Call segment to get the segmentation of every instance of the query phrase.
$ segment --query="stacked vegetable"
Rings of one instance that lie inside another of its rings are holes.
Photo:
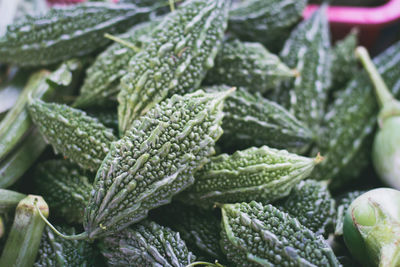
[[[393,100],[400,95],[400,43],[394,44],[371,62],[363,53],[362,60],[368,71],[360,70],[355,53],[356,31],[332,47],[325,4],[307,20],[300,21],[306,0],[257,0],[237,1],[216,0],[156,1],[125,1],[117,4],[95,1],[51,9],[43,16],[30,16],[9,26],[4,36],[0,37],[0,62],[16,69],[19,75],[5,74],[4,90],[14,86],[23,87],[17,101],[0,122],[0,188],[0,198],[0,226],[1,266],[274,266],[339,266],[353,261],[344,247],[342,232],[351,252],[358,261],[361,252],[351,246],[361,244],[375,253],[369,261],[378,266],[396,266],[400,252],[396,238],[379,240],[386,228],[379,223],[393,224],[389,230],[398,233],[399,217],[379,210],[381,202],[359,205],[350,203],[362,193],[352,192],[339,196],[350,189],[369,189],[377,185],[376,175],[369,175],[373,183],[363,181],[372,158],[380,176],[393,186],[399,184],[398,101]],[[380,129],[372,152],[373,133],[377,125],[379,108],[369,74],[380,89],[379,104],[383,108],[379,115]],[[382,155],[382,142],[386,141],[390,135],[394,153]],[[371,223],[371,214],[381,216]]]

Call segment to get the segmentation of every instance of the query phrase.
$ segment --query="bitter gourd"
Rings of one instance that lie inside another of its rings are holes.
[[[280,50],[283,43],[289,35],[292,28],[297,22],[301,20],[303,9],[305,8],[307,1],[305,0],[246,0],[240,2],[233,6],[230,12],[229,23],[229,30],[231,31],[244,40],[249,40],[263,43],[270,50],[276,52]]]
[[[164,206],[152,211],[149,215],[159,224],[170,227],[172,230],[177,231],[185,242],[188,248],[198,257],[202,257],[213,262],[218,259],[220,263],[225,259],[225,255],[223,254],[219,245],[219,234],[221,230],[220,225],[220,218],[212,211],[201,209],[197,207],[185,205],[178,202],[173,202],[172,204]]]
[[[287,196],[292,188],[300,181],[305,178],[310,174],[316,164],[321,160],[320,156],[314,159],[300,156],[290,153],[285,150],[278,150],[265,146],[258,148],[253,147],[242,151],[238,151],[231,155],[223,154],[212,158],[200,171],[195,174],[195,183],[187,190],[182,198],[187,201],[203,206],[208,207],[212,206],[215,202],[228,203],[256,200],[266,202],[270,202]]]
[[[118,96],[119,108],[118,106],[120,132],[124,133],[130,129],[133,121],[139,116],[144,114],[162,100],[174,94],[185,94],[198,88],[205,75],[207,70],[213,67],[215,57],[221,45],[224,32],[226,28],[230,0],[190,0],[185,2],[175,11],[165,17],[152,33],[152,42],[142,51],[133,57],[129,64],[128,74],[121,79],[121,90]]]
[[[376,124],[376,120],[378,112],[378,108],[372,86],[366,73],[362,72],[357,74],[339,95],[324,118],[323,122],[326,127],[323,134],[319,135],[319,151],[324,155],[325,159],[321,164],[314,169],[312,176],[319,179],[331,179],[330,188],[334,189],[344,185],[353,179],[357,178],[362,169],[368,165],[370,159],[361,154],[370,155],[371,146],[369,140]],[[400,96],[400,42],[397,42],[374,59],[374,63],[388,86],[396,97]],[[355,166],[354,162],[359,160],[364,158],[364,162],[358,162]]]
[[[33,266],[36,267],[58,267],[71,266],[94,267],[96,266],[95,262],[95,258],[97,255],[92,245],[85,241],[79,240],[67,240],[56,235],[49,227],[45,227],[41,239],[37,258]],[[75,234],[76,231],[74,227],[63,225],[56,225],[57,228],[68,234]]]
[[[233,148],[240,149],[244,149],[253,146],[258,146],[267,145],[274,148],[281,149],[285,149],[294,152],[302,153],[308,148],[314,139],[311,130],[288,111],[278,104],[262,97],[260,94],[250,94],[243,89],[239,88],[225,100],[223,125],[222,126],[224,132],[219,143],[224,149],[228,150]],[[223,86],[216,86],[205,89],[211,92],[226,90],[229,87]]]
[[[235,266],[340,266],[333,252],[322,236],[316,235],[310,230],[299,223],[298,220],[283,212],[269,204],[264,206],[260,203],[253,201],[249,203],[226,204],[222,205],[222,220],[221,245],[229,260],[233,262]]]
[[[102,125],[97,119],[87,116],[85,112],[70,107],[66,105],[53,103],[46,103],[38,99],[31,99],[28,109],[34,122],[37,126],[42,134],[45,140],[52,145],[55,152],[60,153],[83,168],[96,171],[108,152],[112,141],[115,141],[116,139],[111,130]]]
[[[105,238],[102,243],[101,252],[107,260],[109,266],[135,266],[140,267],[153,266],[184,267],[195,261],[195,257],[187,248],[184,241],[180,237],[179,233],[177,233],[168,228],[149,221],[144,221],[111,236]]]
[[[355,56],[355,50],[357,46],[357,31],[353,31],[348,35],[344,39],[337,42],[333,49],[332,66],[332,90],[342,89],[346,84],[358,70],[358,64],[357,60]]]
[[[328,91],[331,84],[331,63],[330,44],[329,27],[326,12],[326,6],[323,6],[318,10],[308,19],[299,24],[293,31],[288,39],[285,43],[284,47],[280,54],[283,62],[287,64],[290,68],[296,68],[301,74],[292,81],[284,83],[280,90],[286,91],[290,90],[288,96],[289,96],[290,108],[297,118],[304,122],[316,132],[319,132],[319,125],[324,114]]]
[[[73,106],[81,108],[91,106],[98,106],[102,105],[117,95],[119,91],[120,78],[124,76],[127,72],[126,65],[128,65],[130,59],[136,54],[143,44],[149,41],[148,35],[158,22],[154,21],[152,22],[145,22],[134,27],[127,33],[119,37],[124,39],[123,40],[132,44],[135,48],[128,47],[116,42],[110,46],[98,56],[92,65],[87,69],[84,83],[80,91],[80,95],[74,102]]]
[[[90,194],[93,187],[87,174],[76,165],[64,160],[51,160],[40,163],[36,168],[34,183],[36,192],[40,194],[48,201],[50,209],[55,216],[62,218],[69,223],[82,223],[85,208],[89,200]]]
[[[214,152],[214,145],[222,133],[221,124],[223,116],[222,108],[224,99],[233,91],[213,93],[209,94],[199,90],[194,93],[182,96],[176,95],[158,104],[145,115],[134,121],[131,130],[121,139],[113,144],[97,173],[94,185],[94,190],[85,213],[84,225],[86,233],[89,239],[109,235],[122,229],[146,217],[149,210],[171,202],[171,197],[185,189],[194,182],[193,173],[204,165]]]
[[[244,87],[249,91],[253,93],[257,92],[264,93],[269,90],[274,89],[281,81],[288,80],[297,75],[296,71],[289,69],[286,65],[282,63],[278,56],[271,53],[259,43],[242,42],[236,39],[224,42],[222,49],[217,55],[214,68],[208,71],[205,80],[206,83],[211,85],[216,84],[228,84],[240,87]]]
[[[2,63],[12,63],[24,66],[30,66],[47,65],[71,58],[77,56],[81,56],[90,53],[103,46],[107,45],[111,41],[103,37],[104,33],[115,34],[124,32],[137,23],[148,19],[152,9],[143,7],[138,7],[132,4],[121,4],[117,5],[111,3],[89,2],[68,7],[60,8],[54,8],[44,15],[37,17],[27,17],[26,19],[9,26],[7,32],[4,37],[0,39],[0,58]]]
[[[283,201],[277,207],[288,213],[293,217],[297,218],[301,224],[305,226],[316,234],[327,236],[333,229],[333,225],[336,214],[335,205],[335,200],[332,198],[325,182],[320,182],[313,180],[305,180],[307,181],[302,181],[294,187],[287,198]]]
[[[335,230],[335,235],[343,235],[343,224],[344,218],[348,208],[355,199],[366,192],[368,191],[361,190],[357,190],[355,191],[351,191],[344,194],[338,197],[337,206],[337,216]]]

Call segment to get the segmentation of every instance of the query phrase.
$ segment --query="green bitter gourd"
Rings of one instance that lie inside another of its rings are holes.
[[[320,182],[313,180],[305,180],[307,181],[302,181],[293,188],[289,196],[283,201],[277,207],[288,213],[293,217],[297,218],[301,224],[305,226],[316,234],[327,237],[330,232],[332,232],[336,214],[335,201],[328,190],[326,182]]]
[[[293,31],[288,39],[285,43],[284,47],[280,54],[283,62],[287,64],[290,68],[296,68],[301,74],[292,81],[284,83],[279,89],[288,95],[288,100],[284,102],[290,102],[290,109],[297,118],[304,122],[317,133],[319,132],[319,125],[324,114],[328,91],[331,84],[331,63],[330,44],[329,27],[326,12],[326,5],[318,10],[308,19],[299,24]]]
[[[280,49],[284,41],[289,35],[292,28],[297,22],[301,20],[303,10],[307,4],[307,0],[245,0],[233,5],[230,12],[229,25],[229,30],[244,40],[249,40],[263,43],[269,50],[276,52]]]
[[[165,17],[151,34],[152,41],[139,53],[134,56],[129,64],[128,74],[121,79],[121,90],[118,96],[119,107],[118,107],[120,134],[124,133],[131,128],[133,120],[144,114],[162,100],[174,94],[185,94],[198,88],[205,75],[207,70],[213,67],[215,57],[221,45],[224,32],[226,28],[230,0],[189,0],[184,3],[176,10]]]
[[[136,266],[140,267],[153,266],[184,267],[195,261],[195,256],[187,249],[185,242],[181,239],[179,234],[166,227],[162,226],[150,221],[144,221],[111,236],[105,238],[100,247],[102,253],[107,260],[109,266]]]
[[[199,90],[194,93],[182,96],[176,95],[158,104],[145,115],[134,121],[131,130],[121,139],[113,144],[97,173],[94,185],[94,190],[85,212],[84,225],[87,237],[91,239],[112,234],[146,217],[149,210],[171,202],[171,197],[185,189],[194,182],[193,174],[207,162],[209,157],[214,153],[214,146],[216,141],[222,133],[221,124],[223,116],[222,108],[224,100],[232,91],[207,94]]]
[[[113,135],[112,130],[107,128],[96,119],[88,116],[85,112],[75,109],[63,104],[51,103],[46,103],[38,99],[31,99],[30,103],[28,107],[31,116],[34,122],[39,129],[45,140],[52,145],[55,153],[61,153],[67,158],[81,167],[88,170],[97,171],[101,163],[108,152],[112,141],[116,141],[116,137]]]
[[[152,9],[144,7],[140,8],[132,4],[120,4],[118,5],[110,3],[93,2],[91,3],[85,3],[63,8],[54,8],[44,15],[35,17],[27,17],[26,19],[9,26],[6,34],[0,40],[0,61],[4,63],[12,63],[24,66],[30,66],[47,65],[59,62],[76,56],[80,56],[88,54],[103,46],[107,45],[111,41],[103,37],[104,33],[115,34],[124,32],[137,23],[148,19]]]
[[[269,204],[264,206],[260,203],[253,201],[249,203],[226,204],[222,205],[222,220],[221,245],[229,260],[233,262],[235,266],[340,266],[332,250],[322,237],[313,233],[313,232],[299,223],[298,220],[283,212]]]
[[[157,22],[145,22],[134,27],[127,33],[118,38],[121,38],[135,47],[129,47],[117,42],[113,44],[100,54],[86,72],[86,77],[82,86],[79,97],[75,101],[73,105],[75,107],[102,106],[113,98],[115,98],[119,91],[120,78],[124,76],[127,72],[126,66],[134,55],[139,51],[143,44],[149,41],[149,35],[151,31],[157,24]]]
[[[195,174],[195,183],[184,194],[181,199],[201,206],[210,207],[216,202],[229,203],[256,200],[266,202],[270,202],[287,196],[292,188],[300,181],[308,176],[319,161],[322,160],[320,156],[314,159],[300,156],[290,153],[285,150],[278,150],[264,146],[259,148],[253,147],[242,151],[238,151],[231,155],[223,154],[211,158],[210,162],[205,165],[200,171]]]
[[[240,87],[245,87],[248,91],[253,93],[258,92],[263,93],[273,89],[285,80],[289,80],[298,74],[297,72],[288,68],[277,56],[271,53],[259,43],[242,42],[236,39],[224,42],[222,49],[217,55],[214,68],[208,71],[204,82],[211,85],[216,84],[229,84]]]
[[[36,167],[34,180],[35,190],[40,194],[48,201],[50,209],[55,216],[62,218],[69,223],[82,223],[85,208],[89,202],[90,193],[93,187],[88,176],[92,174],[87,174],[76,165],[64,160],[50,160],[41,163]]]
[[[219,143],[225,150],[240,149],[244,149],[253,146],[260,146],[265,145],[279,149],[285,149],[292,152],[301,153],[308,149],[314,138],[312,133],[306,125],[298,120],[298,119],[283,107],[276,103],[264,98],[259,94],[252,94],[241,88],[239,88],[225,100],[223,125],[222,126],[224,132]],[[226,90],[229,87],[223,86],[215,86],[206,89],[210,92]]]
[[[36,267],[58,267],[71,266],[92,267],[96,267],[95,261],[96,253],[93,246],[86,241],[78,240],[67,240],[56,235],[49,227],[45,227],[41,239],[37,258],[33,266]],[[64,232],[70,234],[75,234],[76,228],[65,225],[58,225],[56,226]]]

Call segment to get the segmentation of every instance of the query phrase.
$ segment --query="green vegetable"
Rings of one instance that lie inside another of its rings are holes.
[[[97,253],[95,252],[93,247],[88,242],[80,240],[67,240],[55,235],[53,231],[49,227],[45,227],[42,235],[37,258],[33,266],[36,267],[52,267],[56,266],[58,267],[69,266],[96,267],[95,258]],[[62,229],[63,232],[70,234],[75,234],[76,231],[74,227],[63,225],[56,227]]]
[[[277,56],[271,53],[259,43],[242,42],[236,39],[225,42],[221,50],[217,55],[214,68],[208,71],[205,80],[207,84],[228,84],[236,86],[244,87],[253,93],[257,92],[264,93],[269,90],[274,89],[282,81],[291,79],[296,75],[296,71],[290,69],[284,64],[280,60]]]
[[[0,58],[3,63],[12,63],[24,66],[30,66],[47,65],[74,57],[88,54],[103,46],[107,45],[110,41],[103,37],[104,33],[115,34],[124,32],[133,25],[144,20],[148,19],[152,9],[150,8],[140,8],[131,4],[121,4],[117,5],[109,3],[94,2],[90,3],[85,3],[63,8],[54,8],[44,15],[36,17],[27,17],[26,19],[9,26],[6,35],[0,39]],[[31,34],[34,30],[35,34]]]
[[[229,260],[233,262],[235,266],[340,266],[333,252],[327,243],[323,240],[322,236],[317,235],[299,223],[298,220],[270,205],[263,205],[257,202],[253,201],[249,203],[226,204],[222,205],[222,220],[221,245]]]
[[[222,252],[219,243],[220,238],[219,234],[221,230],[220,223],[220,218],[212,211],[204,210],[194,206],[188,206],[177,202],[159,208],[150,213],[150,217],[154,219],[159,224],[170,227],[173,230],[178,232],[187,245],[187,247],[199,257],[200,256],[211,261],[220,260],[224,260],[225,256]]]
[[[305,0],[288,0],[284,1],[278,0],[248,0],[244,1],[237,1],[238,3],[231,8],[229,20],[229,30],[245,40],[250,40],[263,43],[269,50],[276,52],[280,50],[283,43],[289,35],[292,28],[297,22],[301,20],[303,9],[305,8],[307,1]]]
[[[38,250],[43,230],[45,223],[39,215],[39,209],[44,216],[47,217],[49,212],[47,204],[41,196],[29,195],[20,201],[16,209],[15,218],[0,259],[0,266],[18,266],[25,267],[32,266],[35,260]]]
[[[221,45],[224,32],[226,28],[230,0],[189,0],[184,3],[176,10],[165,17],[152,33],[152,42],[145,47],[142,51],[134,56],[129,64],[128,74],[121,79],[121,90],[118,96],[118,102],[119,126],[121,135],[130,129],[134,120],[147,112],[157,104],[169,96],[176,94],[184,94],[198,88],[205,75],[207,70],[213,67],[215,57]]]
[[[400,204],[400,191],[387,188],[379,188],[367,192],[355,199],[347,210],[344,220],[343,230],[345,243],[353,256],[357,259],[365,266],[396,267],[400,265]]]
[[[116,139],[111,130],[102,125],[97,119],[87,116],[85,112],[68,106],[54,103],[46,103],[38,99],[32,99],[28,107],[32,118],[47,142],[51,144],[56,153],[61,153],[70,160],[85,169],[96,171],[109,151],[111,143]]]
[[[15,209],[15,208],[22,199],[26,197],[26,195],[13,191],[4,189],[0,189],[0,213],[4,213]]]
[[[281,54],[282,61],[287,64],[290,68],[295,68],[300,72],[300,76],[296,77],[293,82],[286,83],[280,90],[286,91],[290,90],[288,96],[292,113],[300,120],[304,122],[318,134],[319,128],[319,124],[324,113],[327,96],[327,91],[331,84],[331,65],[329,27],[326,12],[326,6],[324,5],[309,18],[301,23],[295,28],[286,42]]]
[[[174,232],[168,228],[159,225],[153,222],[144,221],[104,239],[101,246],[101,252],[107,260],[109,266],[167,266],[182,267],[186,266],[195,260],[195,256],[188,250],[184,242],[180,237],[179,233]]]
[[[376,124],[376,119],[378,112],[378,108],[372,86],[366,73],[362,72],[355,75],[352,81],[348,83],[345,90],[340,93],[324,118],[324,124],[326,128],[319,136],[319,150],[326,160],[316,167],[312,175],[314,177],[322,179],[331,179],[330,188],[336,189],[348,183],[358,177],[363,168],[369,164],[371,149],[369,140]],[[400,41],[386,50],[374,59],[374,64],[380,67],[378,70],[395,96],[400,96],[400,89],[399,84],[400,78]]]
[[[53,214],[59,218],[62,218],[69,223],[82,223],[84,212],[84,210],[88,203],[91,191],[93,187],[87,174],[84,172],[76,165],[64,160],[51,160],[40,163],[36,168],[35,173],[34,185],[35,191],[45,197]]]
[[[75,101],[73,105],[75,107],[99,106],[106,103],[110,98],[115,97],[119,91],[120,78],[124,76],[127,72],[127,66],[130,60],[146,42],[149,42],[148,37],[149,32],[157,25],[157,22],[146,22],[133,27],[131,30],[120,37],[125,41],[130,43],[133,47],[128,47],[116,42],[110,46],[98,56],[92,65],[87,69],[84,83],[80,91],[80,96]]]
[[[29,71],[23,70],[17,68],[13,68],[10,75],[6,75],[9,77],[5,77],[4,82],[2,82],[2,78],[0,75],[0,115],[2,116],[9,110],[14,106],[25,86],[31,73]]]
[[[214,144],[223,132],[220,126],[223,116],[222,109],[224,100],[232,91],[213,93],[207,94],[200,90],[183,96],[177,95],[158,104],[145,115],[134,121],[131,129],[122,139],[113,143],[110,150],[97,173],[94,185],[94,190],[85,212],[84,226],[87,236],[92,239],[112,234],[146,217],[149,210],[171,202],[171,197],[185,189],[194,182],[193,174],[205,164],[214,152]]]
[[[314,159],[300,156],[290,153],[285,150],[278,150],[264,146],[259,148],[254,147],[241,151],[237,151],[232,155],[222,154],[211,159],[195,176],[195,183],[186,192],[183,199],[202,206],[208,207],[212,206],[215,202],[230,203],[255,200],[259,201],[270,202],[287,196],[292,188],[301,180],[308,177],[315,165],[323,159],[319,156]]]
[[[287,198],[283,201],[282,201],[278,207],[292,216],[298,219],[300,223],[318,235],[324,235],[326,238],[333,229],[333,225],[336,214],[335,205],[335,201],[328,190],[326,183],[313,180],[305,180],[307,181],[302,181],[294,187]]]
[[[343,224],[344,218],[348,208],[355,199],[366,192],[367,191],[363,191],[357,190],[356,191],[352,191],[348,192],[341,196],[339,198],[337,202],[337,214],[335,230],[335,235],[340,236],[338,235],[343,235]]]
[[[313,137],[311,131],[303,123],[296,119],[293,115],[280,105],[264,98],[259,94],[251,94],[240,88],[232,94],[226,99],[224,107],[224,117],[222,126],[224,133],[220,142],[223,148],[232,150],[233,148],[244,149],[253,146],[258,146],[267,145],[279,149],[285,149],[294,152],[304,152],[311,144]],[[206,90],[209,92],[227,90],[227,86],[215,86]]]
[[[380,107],[380,111],[378,117],[378,121],[379,129],[375,136],[373,145],[372,158],[375,169],[382,180],[393,188],[400,189],[400,101],[396,100],[393,95],[389,90],[375,66],[369,57],[367,50],[362,47],[358,47],[356,51],[357,54],[369,75],[375,88],[375,92],[377,96],[377,100]]]
[[[337,42],[332,51],[333,55],[332,62],[332,84],[331,88],[334,92],[344,87],[348,81],[350,81],[354,74],[358,71],[357,60],[354,53],[357,45],[357,41],[358,33],[355,29],[349,34],[344,39]]]

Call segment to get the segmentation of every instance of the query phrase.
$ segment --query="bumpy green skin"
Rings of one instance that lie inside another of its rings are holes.
[[[79,240],[67,240],[58,236],[47,226],[46,226],[43,232],[40,244],[38,255],[36,261],[33,266],[36,267],[59,267],[70,266],[91,267],[95,267],[95,259],[96,253],[93,248],[88,242]],[[76,234],[76,230],[72,227],[61,225],[56,225],[55,227],[62,232],[66,234]]]
[[[302,181],[294,187],[290,194],[278,207],[288,213],[293,217],[297,218],[301,224],[305,226],[316,234],[327,236],[333,229],[333,224],[336,216],[335,201],[331,196],[330,192],[328,191],[327,184],[313,180],[305,180],[307,181]]]
[[[278,104],[264,98],[259,94],[251,94],[242,89],[238,89],[225,100],[223,126],[224,133],[219,143],[226,149],[244,149],[253,146],[258,146],[267,145],[279,149],[286,149],[292,152],[303,152],[308,148],[311,143],[313,138],[312,133],[304,123],[300,122],[294,115]],[[229,87],[223,86],[215,86],[206,89],[210,92],[226,90]]]
[[[69,223],[82,223],[83,220],[84,210],[89,200],[91,190],[93,189],[87,174],[76,165],[64,160],[50,160],[37,165],[35,172],[35,190],[46,199],[49,204],[52,214],[67,221]]]
[[[184,241],[180,237],[179,233],[177,233],[168,228],[149,221],[144,221],[120,232],[103,240],[101,247],[101,251],[103,255],[107,260],[109,266],[131,266],[144,267],[151,266],[184,267],[195,261],[195,257],[187,248]]]
[[[331,89],[334,90],[342,89],[358,70],[358,63],[355,55],[355,51],[357,44],[357,32],[353,31],[342,40],[336,43],[335,47],[333,48],[332,67],[332,84]]]
[[[376,124],[378,112],[378,107],[372,86],[366,73],[362,72],[357,75],[352,81],[348,83],[345,90],[339,95],[324,118],[323,122],[326,128],[323,134],[319,135],[319,150],[325,159],[320,165],[316,167],[313,173],[312,177],[321,177],[321,179],[331,179],[330,188],[336,189],[344,185],[350,181],[358,177],[360,173],[370,162],[370,158],[362,155],[371,155],[371,135]],[[373,60],[388,87],[391,88],[395,97],[400,97],[400,41],[389,48]]]
[[[229,20],[229,30],[234,33],[242,39],[260,42],[266,45],[266,47],[272,51],[279,51],[284,41],[288,36],[292,28],[297,22],[301,20],[302,12],[306,5],[307,1],[305,0],[245,0],[247,1],[242,1],[232,7]]]
[[[104,104],[118,94],[119,88],[120,78],[124,76],[127,72],[126,66],[127,66],[130,60],[138,51],[132,48],[123,45],[119,43],[114,43],[99,55],[91,66],[86,70],[86,77],[80,92],[80,95],[73,104],[74,107],[80,107],[99,106]],[[129,32],[119,37],[140,49],[143,44],[149,41],[148,35],[157,24],[157,22],[146,22],[133,27]]]
[[[286,91],[290,90],[288,95],[290,104],[291,111],[302,121],[317,132],[324,113],[328,90],[331,84],[331,65],[330,44],[329,27],[326,12],[326,6],[323,6],[312,15],[309,19],[304,21],[295,28],[286,42],[283,49],[280,54],[283,62],[287,64],[290,68],[295,68],[300,72],[299,76],[295,78],[294,82],[285,83],[279,90]]]
[[[113,143],[110,151],[104,160],[96,176],[93,193],[85,213],[84,226],[89,238],[91,239],[112,234],[146,217],[149,210],[170,202],[172,197],[194,183],[193,173],[207,162],[209,157],[215,153],[214,148],[215,143],[222,134],[221,124],[223,116],[223,101],[231,91],[211,94],[199,90],[194,93],[182,96],[176,95],[157,105],[145,115],[134,121],[131,129],[122,139]]]
[[[181,237],[185,242],[190,250],[198,256],[202,256],[211,262],[213,262],[218,259],[220,263],[225,259],[225,255],[222,252],[219,243],[220,238],[219,234],[221,230],[220,223],[220,219],[211,211],[206,210],[193,206],[184,205],[176,202],[153,211],[150,215],[154,220],[162,225],[170,227],[171,229],[180,233]]]
[[[55,152],[63,154],[67,158],[81,167],[88,170],[97,171],[101,163],[108,152],[111,144],[116,139],[111,130],[102,125],[97,119],[87,116],[85,112],[68,106],[54,103],[46,103],[38,99],[32,99],[28,107],[31,116],[34,122],[39,129],[45,140],[52,145]]]
[[[269,202],[287,196],[292,188],[300,181],[308,176],[316,164],[317,160],[292,154],[284,150],[278,150],[264,146],[259,148],[252,147],[246,150],[236,152],[230,156],[226,154],[222,154],[211,159],[195,176],[195,183],[186,192],[183,198],[185,200],[201,206],[210,207],[216,202],[227,203],[256,200],[265,202]]]
[[[349,207],[354,200],[358,197],[366,192],[367,191],[361,191],[357,190],[355,191],[351,191],[346,193],[338,198],[337,205],[337,216],[335,230],[335,235],[343,235],[343,223],[346,212]]]
[[[298,220],[270,205],[264,206],[260,203],[253,201],[249,203],[228,204],[222,205],[222,218],[221,245],[229,260],[233,262],[235,266],[340,266],[333,252],[329,246],[321,236],[315,234],[307,228],[300,224]]]
[[[0,39],[0,58],[3,63],[12,63],[24,66],[30,66],[47,65],[61,61],[72,57],[85,55],[94,51],[100,47],[107,45],[111,41],[104,37],[104,33],[115,34],[122,33],[138,22],[148,19],[151,9],[149,8],[140,8],[132,4],[125,4],[117,5],[109,3],[94,2],[92,3],[85,3],[70,7],[56,9],[52,9],[46,15],[38,17],[27,17],[27,19],[10,26],[5,36]],[[34,30],[35,34],[31,34]]]
[[[252,93],[258,92],[263,93],[274,88],[279,85],[281,81],[288,80],[294,77],[296,73],[288,68],[276,55],[269,52],[262,44],[257,43],[242,42],[236,39],[234,40],[226,41],[215,59],[215,67],[208,72],[205,81],[208,84],[228,84],[236,86],[246,87]]]
[[[220,47],[227,24],[228,11],[230,0],[189,0],[184,3],[175,11],[166,16],[152,33],[153,41],[143,50],[130,60],[128,74],[121,79],[121,90],[118,96],[119,108],[118,108],[120,127],[120,132],[124,133],[129,130],[134,120],[144,114],[161,101],[174,94],[184,94],[198,88],[205,75],[207,70],[213,67],[215,57]]]

